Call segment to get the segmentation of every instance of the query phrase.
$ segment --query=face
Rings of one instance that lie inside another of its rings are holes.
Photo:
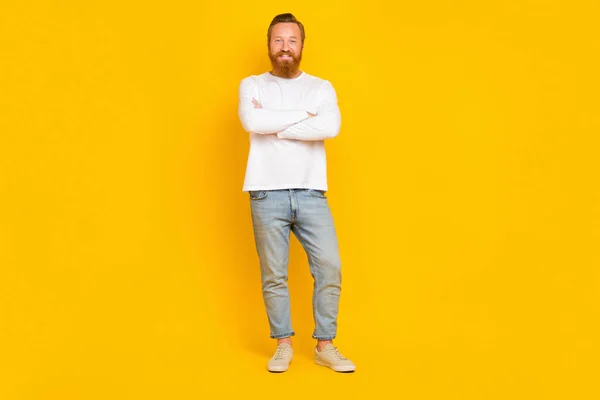
[[[301,32],[299,26],[295,23],[279,23],[274,25],[271,31],[271,36],[269,44],[269,54],[274,70],[275,75],[287,78],[294,78],[298,73],[302,55],[303,44],[301,40]]]

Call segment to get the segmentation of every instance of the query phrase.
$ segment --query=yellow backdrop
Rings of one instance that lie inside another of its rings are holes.
[[[593,0],[415,1],[304,1],[286,5],[279,1],[1,1],[0,13],[0,399],[194,399],[224,396],[363,398],[444,399],[592,399],[600,395],[597,385],[600,327],[600,260],[599,117],[599,5]],[[356,374],[338,374],[313,364],[312,354],[311,278],[300,245],[293,243],[290,272],[296,358],[288,374],[269,375],[264,366],[274,347],[263,306],[247,196],[241,192],[249,140],[237,117],[237,90],[241,78],[269,70],[265,33],[273,15],[291,11],[307,26],[303,70],[331,81],[337,90],[343,121],[340,136],[328,142],[330,201],[338,229],[343,265],[343,284],[337,346],[359,366]]]

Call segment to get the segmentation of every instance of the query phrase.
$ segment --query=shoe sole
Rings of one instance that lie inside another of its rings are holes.
[[[267,369],[269,372],[276,373],[280,373],[285,372],[289,369],[289,364],[291,364],[291,360],[288,365],[288,366],[282,367],[268,367],[267,365]]]
[[[285,368],[287,369],[280,369],[282,370],[276,369],[268,369],[268,372],[273,373],[282,373],[287,371],[289,369]]]
[[[331,369],[336,372],[342,372],[347,373],[354,372],[356,368],[355,366],[332,366],[329,364],[325,362],[319,360],[315,360],[316,364],[322,366],[327,367]]]

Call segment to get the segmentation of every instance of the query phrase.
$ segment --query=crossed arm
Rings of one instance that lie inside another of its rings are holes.
[[[238,113],[243,126],[246,131],[259,134],[275,134],[282,139],[309,140],[322,140],[335,137],[339,133],[341,122],[341,117],[337,102],[337,97],[332,85],[327,81],[321,89],[319,95],[319,103],[316,110],[316,115],[305,110],[272,110],[263,108],[256,98],[258,97],[258,90],[255,83],[249,78],[245,78],[240,85]]]

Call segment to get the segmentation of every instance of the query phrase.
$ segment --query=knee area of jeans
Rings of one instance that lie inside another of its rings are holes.
[[[339,285],[341,282],[341,268],[327,268],[329,269],[324,269],[320,271],[320,272],[316,277],[317,280],[323,284],[335,285]]]
[[[320,269],[327,270],[341,270],[341,261],[339,255],[334,252],[330,252],[333,254],[319,254],[311,258],[312,263]],[[328,251],[323,253],[329,253]]]
[[[341,263],[339,259],[340,258],[331,258],[329,259],[325,258],[321,258],[318,263],[319,267],[320,270],[333,274],[340,274],[341,272]]]
[[[287,285],[287,280],[288,282],[287,276],[285,277],[268,277],[263,279],[262,286],[263,290],[266,290],[280,288],[285,288]]]

